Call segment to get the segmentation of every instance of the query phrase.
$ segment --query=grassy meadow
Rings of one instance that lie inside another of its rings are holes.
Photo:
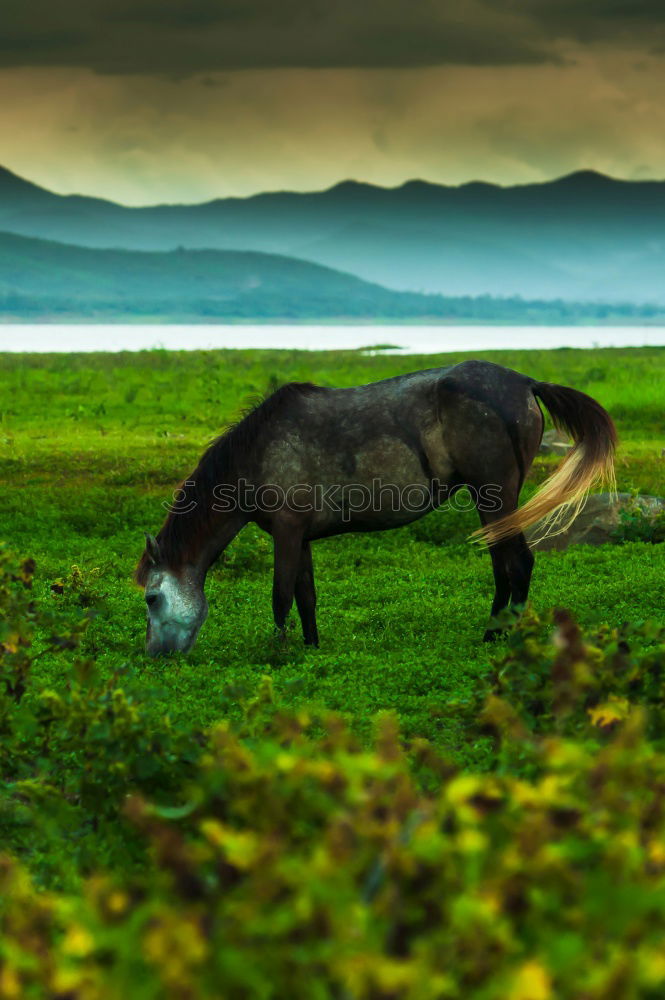
[[[156,532],[163,518],[162,502],[194,466],[205,445],[257,397],[288,380],[310,380],[326,385],[351,385],[460,360],[462,356],[409,357],[353,352],[236,351],[119,354],[2,356],[0,411],[1,485],[0,537],[16,552],[36,559],[36,589],[45,595],[55,580],[64,583],[61,604],[88,601],[99,611],[84,637],[83,651],[95,657],[103,672],[129,671],[140,685],[150,689],[154,706],[195,725],[206,725],[234,712],[240,695],[268,673],[288,703],[314,702],[349,713],[359,731],[366,731],[372,714],[387,707],[398,712],[405,734],[425,736],[465,757],[469,750],[463,733],[438,722],[438,708],[488,668],[489,650],[479,642],[491,602],[492,578],[489,558],[464,540],[477,523],[475,513],[439,512],[396,532],[336,538],[315,544],[321,649],[304,651],[296,621],[286,650],[273,647],[270,603],[271,539],[250,527],[239,536],[209,577],[210,616],[190,656],[156,663],[143,654],[144,617],[141,593],[132,583],[131,573],[141,550],[144,530]],[[614,416],[622,439],[617,468],[619,489],[659,494],[665,491],[664,349],[496,351],[483,356],[542,379],[575,386],[597,397]],[[665,549],[638,541],[629,544],[539,554],[530,598],[538,612],[557,606],[570,607],[584,626],[662,617],[665,600]],[[45,656],[38,667],[48,684],[61,684],[58,661]],[[538,458],[525,493],[542,479],[560,459]]]
[[[131,580],[146,530],[157,531],[174,487],[192,470],[204,446],[257,397],[291,379],[346,386],[461,359],[457,356],[406,357],[356,352],[153,352],[134,354],[0,355],[0,884],[0,1000],[403,1000],[658,1000],[665,987],[665,547],[638,517],[626,521],[617,544],[537,554],[529,611],[507,639],[490,648],[481,643],[493,589],[489,557],[466,542],[476,514],[441,510],[396,532],[335,538],[315,544],[321,649],[305,649],[295,620],[284,645],[272,639],[270,539],[248,527],[208,576],[210,615],[191,654],[154,661],[144,655],[144,596]],[[596,396],[614,416],[622,439],[616,470],[621,491],[665,493],[664,348],[629,350],[498,351],[485,356],[545,380],[576,386]],[[560,459],[540,456],[524,493],[542,481]]]

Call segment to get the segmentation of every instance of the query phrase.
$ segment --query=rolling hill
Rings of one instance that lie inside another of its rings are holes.
[[[0,318],[179,318],[188,320],[247,319],[353,318],[370,319],[379,316],[422,318],[445,316],[449,307],[443,298],[388,290],[343,273],[315,264],[268,254],[241,251],[185,250],[162,252],[93,249],[0,233]]]
[[[148,251],[93,249],[0,232],[0,321],[147,321],[222,322],[251,321],[288,322],[314,320],[342,321],[423,321],[444,322],[565,323],[604,321],[663,322],[665,311],[656,307],[622,306],[612,307],[491,297],[451,297],[396,291],[321,265],[277,255],[245,251],[196,250]]]
[[[96,198],[56,195],[0,168],[0,231],[90,247],[158,251],[202,248],[261,252],[312,261],[393,289],[444,294],[450,296],[485,295],[595,302],[665,303],[665,182],[625,182],[587,171],[547,183],[505,188],[478,182],[451,188],[415,180],[393,190],[348,181],[319,193],[268,193],[246,198],[221,199],[198,205],[168,205],[132,209]]]

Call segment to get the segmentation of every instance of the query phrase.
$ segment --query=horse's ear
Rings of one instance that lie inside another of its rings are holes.
[[[161,560],[161,554],[159,544],[154,536],[147,533],[145,533],[146,545],[146,552],[153,565],[158,565]]]

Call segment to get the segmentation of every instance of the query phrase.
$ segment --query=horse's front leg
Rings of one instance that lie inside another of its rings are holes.
[[[281,637],[285,639],[285,630],[286,620],[293,603],[296,582],[300,565],[303,536],[303,530],[288,522],[277,522],[273,528],[274,558],[274,569],[272,598],[274,622]]]
[[[295,585],[295,598],[302,625],[304,640],[306,645],[318,646],[319,642],[315,611],[316,607],[316,594],[313,569],[311,546],[310,541],[303,541],[301,549],[300,560]]]

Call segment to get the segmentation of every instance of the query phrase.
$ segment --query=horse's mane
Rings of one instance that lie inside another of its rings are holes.
[[[237,478],[237,468],[252,448],[258,444],[277,413],[301,396],[322,390],[311,383],[294,383],[284,384],[269,396],[255,403],[233,424],[211,443],[202,456],[196,468],[180,486],[179,512],[170,511],[157,536],[161,555],[165,565],[177,569],[189,560],[194,546],[210,529],[216,513],[212,509],[213,489],[219,484],[232,484]],[[148,552],[144,550],[135,572],[135,581],[143,586],[152,565]]]

